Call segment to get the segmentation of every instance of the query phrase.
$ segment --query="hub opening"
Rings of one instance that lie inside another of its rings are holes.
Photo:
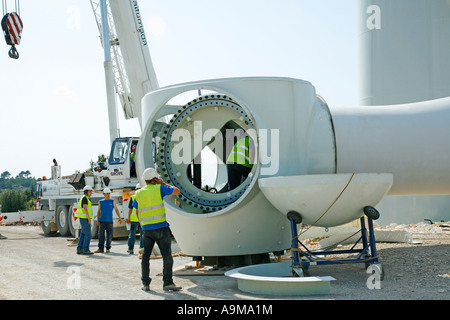
[[[180,189],[181,193],[178,197],[181,201],[181,207],[186,211],[192,213],[207,213],[222,210],[239,199],[249,187],[257,171],[257,137],[253,117],[230,96],[212,92],[197,97],[180,107],[178,111],[169,118],[167,123],[159,134],[156,158],[158,171],[164,181],[175,186]],[[232,162],[241,162],[244,158],[248,159],[245,164],[247,174],[238,177],[230,168]],[[244,138],[247,143],[248,151],[236,146],[237,142],[241,141],[240,147]],[[230,178],[239,179],[238,187],[230,188]],[[230,158],[230,152],[236,156]]]

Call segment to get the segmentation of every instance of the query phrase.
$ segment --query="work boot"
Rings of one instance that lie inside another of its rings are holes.
[[[99,250],[94,251],[94,253],[102,253],[105,251],[101,249],[97,249]]]
[[[83,255],[93,255],[94,253],[90,251],[85,251],[87,252],[82,252]]]
[[[146,286],[147,285],[143,285],[141,288],[141,290],[146,291],[150,291],[150,289],[148,285]]]
[[[182,290],[182,288],[178,286],[177,286],[173,283],[171,283],[171,284],[163,286],[163,290],[166,291],[178,291]]]
[[[77,254],[82,254],[83,252],[83,250],[77,250]]]

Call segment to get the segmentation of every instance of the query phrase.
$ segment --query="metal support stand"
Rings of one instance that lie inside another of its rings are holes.
[[[302,220],[300,214],[294,211],[290,211],[287,215],[291,225],[291,235],[292,233],[291,248],[293,259],[292,270],[293,276],[303,277],[304,275],[303,268],[300,262],[300,258],[298,244],[299,244],[297,230],[297,224],[301,223]]]
[[[295,217],[287,215],[291,223],[292,243],[293,266],[292,264],[293,273],[297,273],[299,276],[303,276],[304,271],[306,272],[311,265],[323,265],[349,263],[365,263],[366,268],[373,264],[377,266],[381,274],[383,274],[383,270],[379,259],[377,255],[376,244],[373,226],[373,219],[368,216],[368,229],[366,229],[365,217],[364,216],[360,218],[361,227],[360,231],[361,235],[351,248],[346,250],[338,250],[310,251],[298,238],[297,230],[298,218],[296,221]],[[334,259],[327,259],[323,256],[332,255],[338,255],[341,254],[357,254],[357,256],[353,258]],[[358,242],[362,244],[362,248],[357,249]],[[299,250],[299,244],[303,250]]]
[[[325,265],[330,264],[353,263],[365,263],[367,268],[371,264],[378,264],[379,260],[376,249],[376,243],[375,239],[372,219],[368,217],[368,230],[366,229],[365,222],[365,217],[360,217],[361,227],[361,235],[351,248],[346,250],[329,250],[312,252],[299,241],[298,242],[305,251],[300,252],[300,258],[306,258],[300,261],[301,266],[307,268],[311,265]],[[338,255],[340,254],[358,254],[356,258],[333,259],[323,259],[317,258],[328,255]],[[363,247],[359,249],[355,247],[361,242]]]

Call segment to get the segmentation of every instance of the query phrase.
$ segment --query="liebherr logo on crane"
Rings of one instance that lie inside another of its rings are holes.
[[[142,41],[145,46],[147,45],[146,35],[145,34],[143,25],[142,21],[139,7],[137,1],[133,1],[136,17],[138,24],[138,30],[140,33],[140,37]]]

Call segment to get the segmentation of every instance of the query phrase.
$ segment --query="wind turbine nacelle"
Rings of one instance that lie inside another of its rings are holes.
[[[157,166],[163,180],[181,190],[177,205],[169,200],[165,201],[167,217],[174,235],[184,253],[195,256],[223,256],[255,254],[282,250],[290,247],[291,241],[289,220],[285,217],[291,210],[299,213],[303,223],[323,227],[338,226],[362,217],[366,206],[374,207],[388,194],[450,194],[450,145],[444,141],[450,134],[450,98],[405,105],[377,107],[339,108],[331,111],[309,82],[287,78],[231,78],[187,83],[159,89],[148,94],[143,98],[142,121],[145,126],[137,151],[137,171],[139,177],[145,168]],[[229,143],[229,135],[240,130],[247,133],[255,143],[256,159],[249,175],[237,188],[228,191],[226,158],[234,143]],[[209,92],[180,105],[169,105],[174,98],[189,92],[196,93],[200,90]]]
[[[255,254],[283,250],[290,247],[290,232],[289,221],[286,217],[288,210],[297,210],[307,207],[314,208],[313,212],[306,210],[300,212],[305,223],[313,222],[332,195],[329,189],[319,190],[313,197],[301,198],[298,203],[292,202],[297,197],[295,191],[311,184],[302,182],[301,178],[306,176],[327,175],[336,176],[336,143],[330,111],[324,100],[316,95],[314,88],[309,82],[285,78],[234,78],[195,82],[162,88],[147,94],[143,100],[142,121],[146,125],[137,150],[137,171],[139,176],[148,167],[154,167],[155,160],[163,181],[180,188],[179,206],[169,200],[165,201],[167,218],[183,253],[195,256],[221,256]],[[255,142],[257,158],[249,175],[236,189],[227,190],[226,157],[233,144],[225,143],[227,132],[239,129],[247,132]],[[348,216],[342,217],[338,213],[330,212],[335,218],[322,220],[316,224],[322,226],[339,225],[361,217],[365,205],[376,205],[386,193],[392,182],[391,175],[377,185],[381,190],[374,199],[371,191],[369,200],[362,198]],[[200,161],[202,179],[212,179],[216,193],[206,191],[203,185],[195,185],[189,175],[196,161]],[[170,100],[186,92],[204,90],[210,92],[179,106],[167,105]],[[208,161],[201,151],[210,149],[213,155]],[[169,114],[170,119],[167,124],[161,120]],[[291,203],[292,207],[278,205],[280,200],[283,204]],[[275,185],[270,182],[275,177],[279,179]],[[280,186],[288,188],[279,194]],[[274,201],[272,193],[277,194]],[[198,160],[199,153],[202,159]]]

